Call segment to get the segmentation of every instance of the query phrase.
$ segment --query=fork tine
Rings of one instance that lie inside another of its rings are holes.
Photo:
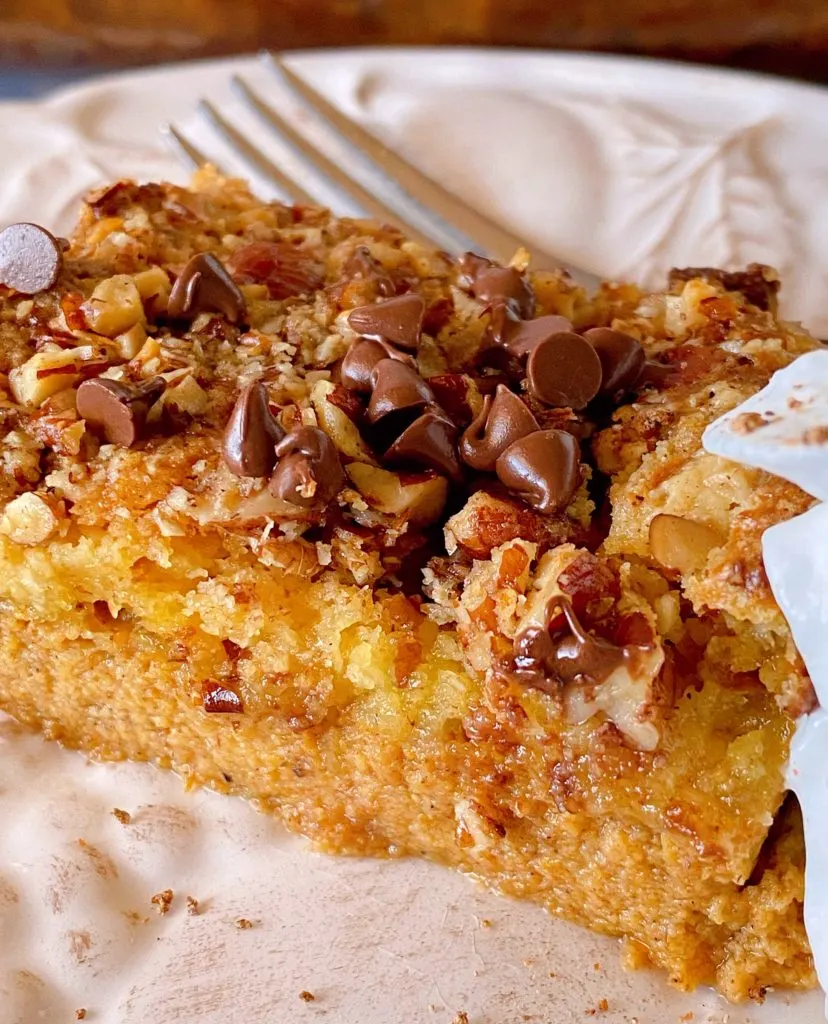
[[[282,171],[222,116],[212,103],[206,100],[200,100],[199,107],[216,129],[243,158],[253,165],[295,203],[317,205],[317,201],[296,182]]]
[[[191,143],[171,123],[166,123],[161,126],[161,132],[168,144],[180,158],[195,171],[208,164],[215,166],[219,173],[223,173],[215,162],[209,159],[206,154]]]
[[[457,248],[472,248],[501,262],[508,263],[523,243],[519,238],[481,214],[386,146],[366,129],[346,116],[287,65],[279,55],[266,53],[271,68],[281,75],[291,89],[295,93],[327,121],[335,131],[375,165],[385,178],[395,184],[428,216],[435,216],[460,243]],[[560,266],[559,259],[535,249],[533,255],[540,265]]]
[[[233,76],[232,84],[244,100],[272,130],[314,167],[316,171],[323,175],[335,189],[350,195],[370,215],[381,222],[393,223],[399,227],[411,238],[431,248],[438,243],[418,228],[405,220],[399,213],[388,206],[346,173],[298,132],[286,119],[267,103],[239,76]]]

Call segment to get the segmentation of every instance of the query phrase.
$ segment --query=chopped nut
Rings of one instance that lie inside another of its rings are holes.
[[[41,543],[49,537],[57,526],[57,519],[52,510],[43,498],[32,492],[26,492],[11,500],[6,506],[0,519],[0,533],[7,536],[16,543],[31,546]]]
[[[149,315],[153,315],[166,311],[168,301],[171,290],[170,280],[166,272],[159,265],[136,274],[133,279],[136,287]]]
[[[127,331],[136,324],[144,322],[145,314],[141,295],[132,276],[120,274],[103,280],[95,287],[90,298],[80,306],[91,331],[112,338]]]
[[[187,914],[190,916],[197,916],[199,913],[199,901],[195,898],[188,895],[186,898]]]
[[[303,990],[299,994],[300,999],[307,1003],[315,1001],[316,997],[313,993],[307,990]]]
[[[649,524],[649,542],[652,555],[665,568],[674,569],[683,574],[697,571],[704,566],[711,550],[722,543],[719,533],[707,525],[685,517],[662,513],[655,516]]]
[[[310,398],[320,427],[330,438],[337,449],[345,455],[365,463],[373,463],[374,459],[369,449],[363,440],[357,426],[339,407],[329,400],[328,396],[336,389],[330,381],[319,381],[314,385]]]
[[[196,417],[204,413],[208,405],[208,395],[191,374],[187,374],[177,385],[168,388],[162,399],[162,404],[175,410]]]
[[[437,520],[444,507],[448,492],[448,482],[445,477],[433,473],[397,474],[359,461],[346,466],[346,471],[354,485],[370,505],[383,513],[400,517],[409,522],[419,525],[426,525]]]
[[[171,889],[167,889],[154,895],[151,899],[151,903],[156,906],[157,911],[159,915],[166,915],[174,898],[174,894]]]
[[[79,1021],[86,1019],[87,1015],[87,1010],[84,1008],[80,1008],[75,1010],[75,1019]]]
[[[467,1012],[463,1010],[459,1010],[456,1014],[452,1019],[451,1024],[469,1024],[469,1016]]]
[[[9,374],[9,381],[12,393],[17,402],[29,408],[39,407],[47,398],[59,391],[73,386],[77,381],[82,364],[84,351],[92,347],[84,346],[79,348],[63,350],[57,348],[44,350],[35,354],[19,367],[12,370]]]
[[[237,918],[234,923],[236,928],[241,930],[245,930],[252,929],[255,923],[248,919],[244,918]]]
[[[112,814],[120,824],[127,825],[131,823],[132,819],[129,813],[119,808],[113,808]]]
[[[143,324],[137,323],[126,331],[118,335],[115,339],[118,349],[119,355],[126,360],[131,360],[136,356],[146,342],[147,336],[146,331]]]

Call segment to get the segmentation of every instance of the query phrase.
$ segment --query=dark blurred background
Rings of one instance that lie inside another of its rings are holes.
[[[277,49],[372,44],[457,44],[538,47],[643,54],[754,69],[822,82],[828,81],[828,0],[69,0],[67,0],[0,0],[0,92],[36,93],[60,80],[110,68],[252,51],[264,46]]]

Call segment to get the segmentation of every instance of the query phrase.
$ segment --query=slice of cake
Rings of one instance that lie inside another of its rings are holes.
[[[731,999],[759,998],[768,986],[809,987],[815,982],[802,916],[804,850],[798,808],[786,798],[784,771],[795,719],[815,702],[812,687],[764,575],[760,545],[764,528],[807,509],[812,499],[777,478],[704,453],[699,440],[706,425],[764,385],[775,370],[817,345],[802,329],[775,319],[777,281],[766,267],[732,275],[704,269],[675,272],[662,295],[610,283],[589,297],[563,274],[528,271],[519,252],[510,268],[424,249],[389,227],[256,200],[242,183],[203,173],[191,188],[119,182],[89,197],[69,246],[35,225],[15,225],[0,233],[0,459],[0,708],[96,758],[150,760],[197,784],[252,798],[326,851],[432,858],[596,930],[624,937],[630,963],[662,966],[676,985],[714,984]]]

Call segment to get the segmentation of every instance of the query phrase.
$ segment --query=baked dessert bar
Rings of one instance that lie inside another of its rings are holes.
[[[712,983],[731,999],[760,998],[769,986],[808,987],[816,982],[802,918],[804,852],[798,808],[786,797],[784,770],[796,717],[814,705],[813,689],[765,578],[759,545],[764,528],[807,509],[812,499],[776,477],[706,454],[699,443],[704,426],[763,386],[775,371],[818,344],[798,326],[776,320],[777,277],[768,269],[675,271],[661,294],[609,282],[591,297],[560,272],[533,271],[519,252],[510,267],[423,249],[387,226],[256,200],[243,183],[203,171],[189,188],[121,181],[88,197],[69,243],[32,224],[0,232],[0,459],[0,709],[99,759],[143,759],[177,771],[187,782],[250,798],[329,852],[432,858],[596,930],[623,937],[629,963],[658,965],[681,987]]]

